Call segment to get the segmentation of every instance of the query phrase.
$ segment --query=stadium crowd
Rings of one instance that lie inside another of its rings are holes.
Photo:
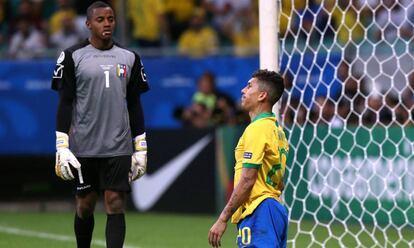
[[[195,57],[200,57],[217,53],[220,46],[233,47],[235,54],[243,56],[258,53],[258,46],[257,1],[245,0],[228,0],[224,1],[208,0],[127,0],[122,8],[119,0],[107,0],[115,9],[118,14],[118,19],[126,17],[127,35],[128,44],[122,44],[129,47],[148,48],[172,48],[180,54]],[[88,33],[85,26],[85,8],[94,0],[0,0],[0,48],[8,58],[25,59],[44,57],[54,57],[56,53],[47,53],[47,51],[60,50],[87,37]],[[119,33],[115,35],[119,38]]]
[[[300,124],[298,125],[315,124],[329,125],[334,127],[353,126],[372,126],[376,125],[387,126],[394,125],[405,126],[414,125],[414,68],[410,67],[409,73],[395,65],[395,71],[388,73],[384,71],[386,66],[380,66],[376,75],[371,75],[367,72],[369,60],[382,61],[376,57],[382,49],[388,60],[398,65],[398,57],[412,53],[414,46],[413,38],[414,32],[414,3],[410,0],[332,0],[287,1],[282,0],[282,13],[280,25],[281,39],[286,48],[293,44],[292,50],[312,54],[328,49],[341,49],[342,59],[335,71],[335,80],[339,80],[340,86],[333,93],[334,85],[324,85],[329,90],[320,95],[317,89],[313,89],[313,103],[308,105],[302,101],[305,94],[285,96],[282,107],[285,125]],[[288,92],[292,90],[298,82],[287,67],[284,77]],[[401,85],[397,78],[398,73],[404,74],[406,84]],[[390,87],[385,86],[391,81]],[[412,64],[412,57],[408,63]]]
[[[342,84],[335,95],[316,95],[313,104],[309,106],[302,104],[300,98],[290,97],[285,99],[282,108],[286,124],[324,123],[336,126],[351,125],[372,125],[376,123],[407,125],[413,125],[414,73],[407,79],[408,83],[402,90],[392,89],[373,95],[366,76],[355,70],[355,60],[358,49],[366,42],[376,45],[383,43],[392,45],[400,41],[413,45],[414,25],[414,3],[410,0],[281,0],[280,37],[282,43],[285,47],[294,46],[297,51],[302,52],[309,50],[320,51],[323,43],[329,50],[337,46],[344,52],[343,60],[336,70],[337,78]],[[259,46],[258,17],[258,0],[127,0],[124,7],[128,30],[126,39],[128,47],[135,47],[143,51],[152,49],[161,53],[168,48],[176,54],[195,58],[222,53],[227,49],[236,56],[257,55]],[[88,33],[85,26],[86,8],[94,0],[0,0],[0,57],[14,59],[50,58],[55,57],[61,50],[87,37]],[[236,124],[245,122],[244,116],[234,113],[239,113],[233,100],[218,93],[213,87],[214,97],[204,97],[204,93],[196,92],[191,106],[176,109],[175,116],[186,124],[201,128],[219,124]],[[296,82],[287,69],[284,75],[288,92]],[[107,0],[119,14],[121,0]],[[214,80],[214,75],[207,76],[207,80]],[[214,98],[213,106],[208,102]]]
[[[122,13],[120,0],[107,0],[127,21],[127,46],[143,48],[172,48],[180,54],[195,57],[200,57],[217,53],[222,47],[227,47],[235,54],[241,56],[257,54],[259,45],[258,18],[258,0],[127,0],[122,10],[127,13]],[[296,44],[298,39],[312,41],[307,43],[311,46],[333,39],[340,44],[348,46],[350,41],[357,44],[367,39],[393,41],[399,32],[401,37],[411,39],[413,33],[414,7],[409,0],[307,0],[281,0],[280,32],[282,40],[290,41]],[[10,58],[54,57],[56,55],[44,52],[54,49],[58,50],[86,37],[88,33],[84,24],[86,7],[94,0],[0,0],[0,49]]]

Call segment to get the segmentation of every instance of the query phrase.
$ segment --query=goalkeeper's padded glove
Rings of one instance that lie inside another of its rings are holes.
[[[69,149],[68,135],[65,133],[56,131],[56,158],[55,171],[56,175],[64,180],[71,180],[75,179],[75,178],[71,169],[71,166],[77,170],[80,183],[83,184],[83,179],[81,169],[81,165],[74,155]]]
[[[146,136],[145,132],[142,134],[137,136],[133,139],[135,151],[134,152],[131,159],[131,167],[129,175],[129,181],[131,182],[139,178],[145,174],[146,173],[147,161],[147,147]]]

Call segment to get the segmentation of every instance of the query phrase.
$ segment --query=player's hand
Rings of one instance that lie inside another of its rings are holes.
[[[56,158],[55,171],[56,175],[64,180],[71,180],[75,179],[71,167],[75,168],[77,170],[80,182],[83,183],[83,179],[81,169],[81,165],[72,152],[68,149],[68,135],[64,133],[60,132],[56,132]]]
[[[135,151],[132,156],[131,161],[131,167],[129,175],[129,178],[130,182],[134,181],[142,176],[146,173],[147,163],[147,151],[146,134],[144,133],[134,138],[134,143]]]
[[[218,219],[214,225],[213,225],[209,231],[208,238],[209,243],[212,247],[216,248],[221,246],[221,238],[225,231],[227,226],[227,222],[221,221],[223,220]]]

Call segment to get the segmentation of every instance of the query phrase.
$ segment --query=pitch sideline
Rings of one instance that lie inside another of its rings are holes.
[[[3,233],[12,234],[20,236],[32,237],[44,239],[63,241],[70,242],[75,242],[75,238],[71,236],[55,234],[51,233],[34,231],[21,229],[19,228],[5,227],[7,226],[0,225],[0,232]],[[103,240],[98,240],[94,239],[93,241],[92,239],[92,244],[99,246],[106,247],[106,242]],[[124,245],[123,248],[141,248],[136,246]]]

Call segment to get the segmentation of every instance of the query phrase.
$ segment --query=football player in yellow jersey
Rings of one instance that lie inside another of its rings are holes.
[[[286,208],[281,203],[281,196],[284,186],[283,179],[289,147],[284,131],[277,122],[275,116],[272,112],[272,107],[282,96],[284,89],[283,79],[277,72],[266,70],[259,70],[254,72],[246,87],[242,89],[241,107],[248,112],[251,120],[241,137],[235,150],[236,161],[234,179],[234,190],[228,202],[216,222],[211,228],[208,235],[210,246],[217,247],[221,246],[221,238],[227,226],[227,222],[231,218],[233,223],[237,224],[239,234],[237,238],[238,247],[258,247],[262,248],[271,247],[286,247],[287,239],[288,215]]]

